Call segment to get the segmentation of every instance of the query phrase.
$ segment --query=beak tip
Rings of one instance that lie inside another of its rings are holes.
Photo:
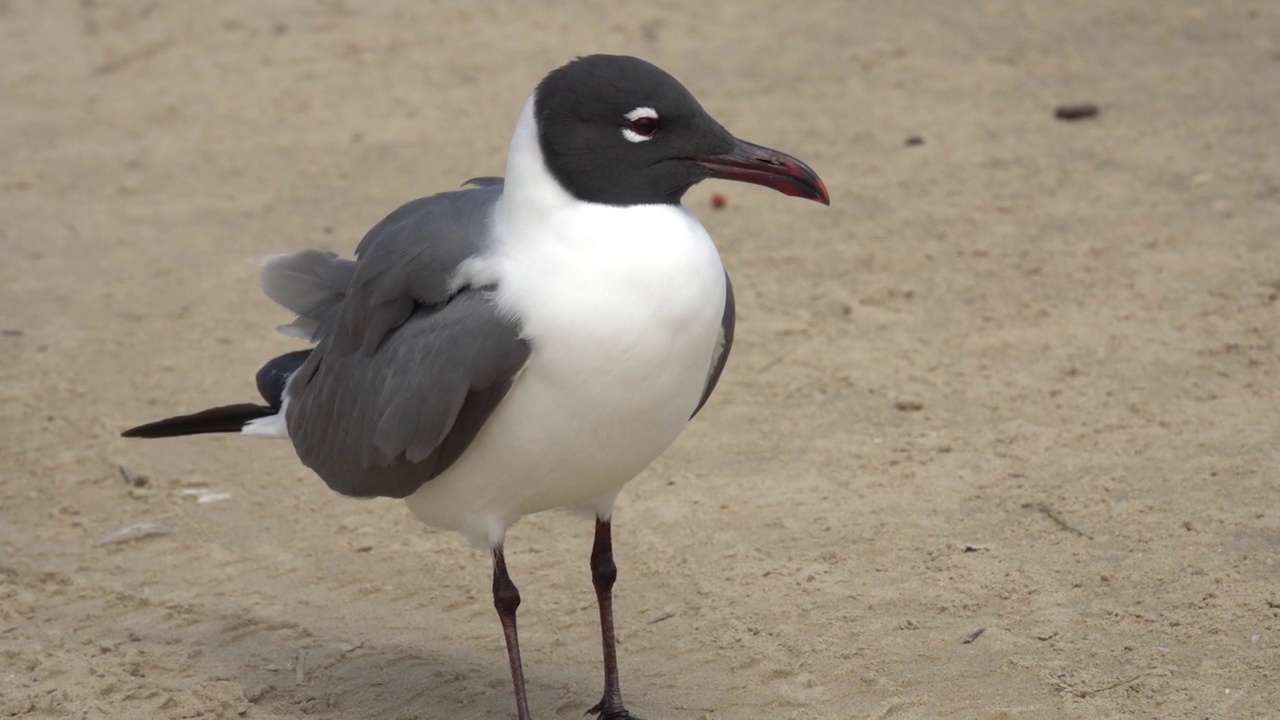
[[[806,167],[808,171],[807,176],[801,186],[797,188],[798,192],[790,193],[802,198],[814,201],[829,207],[831,205],[829,192],[822,179],[815,173]]]

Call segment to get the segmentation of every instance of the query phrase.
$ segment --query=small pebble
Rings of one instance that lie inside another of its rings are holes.
[[[1100,111],[1097,104],[1085,102],[1083,103],[1071,103],[1059,105],[1055,110],[1055,118],[1066,121],[1075,121],[1092,118],[1098,115]]]
[[[923,145],[925,141],[920,135],[912,135],[905,138],[904,144],[909,147],[914,147]]]

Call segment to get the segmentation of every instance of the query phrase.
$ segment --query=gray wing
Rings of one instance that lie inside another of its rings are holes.
[[[702,397],[691,418],[697,414],[710,398],[727,363],[733,342],[735,325],[735,301],[733,289],[727,270],[725,276],[726,295],[720,336]]]
[[[405,204],[372,229],[359,245],[356,262],[311,250],[272,260],[264,270],[263,285],[268,295],[300,316],[286,328],[306,330],[318,345],[288,383],[286,416],[290,435],[299,458],[337,492],[347,495],[405,497],[445,470],[461,456],[512,385],[528,357],[530,347],[520,338],[518,324],[495,307],[490,288],[454,287],[453,279],[463,261],[486,251],[492,207],[502,190],[499,183],[435,196]]]
[[[371,355],[390,331],[404,323],[417,306],[429,308],[445,303],[454,293],[453,281],[456,270],[463,261],[486,250],[493,207],[502,192],[501,183],[487,183],[479,187],[438,194],[409,202],[395,211],[369,231],[359,244],[356,251],[358,262],[333,333],[335,350],[346,353],[358,346]]]

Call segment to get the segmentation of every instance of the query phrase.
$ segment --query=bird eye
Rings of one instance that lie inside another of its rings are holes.
[[[640,117],[630,121],[630,129],[637,134],[646,137],[650,137],[658,130],[658,123],[656,118],[646,117]]]
[[[627,123],[622,129],[622,133],[625,139],[634,143],[644,142],[651,139],[659,129],[658,115],[652,108],[642,107],[633,110],[625,115]]]

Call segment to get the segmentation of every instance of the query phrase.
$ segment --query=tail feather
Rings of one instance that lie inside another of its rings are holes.
[[[214,407],[197,413],[168,418],[135,427],[123,432],[122,437],[153,438],[175,437],[200,434],[240,432],[251,421],[275,415],[277,410],[267,406],[248,403]]]

